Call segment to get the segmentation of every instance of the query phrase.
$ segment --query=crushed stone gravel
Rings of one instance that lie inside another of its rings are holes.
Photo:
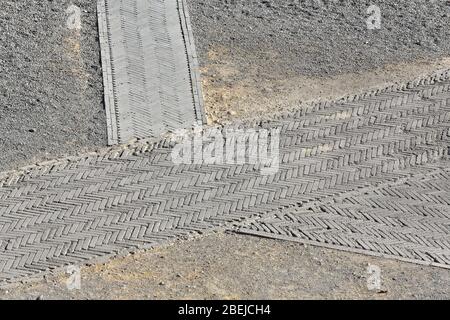
[[[306,0],[189,0],[197,46],[204,64],[208,62],[208,53],[212,48],[220,46],[236,53],[234,57],[243,68],[260,68],[275,76],[282,71],[285,75],[298,74],[313,76],[320,76],[367,70],[389,63],[450,55],[450,49],[450,2],[441,0]],[[369,30],[366,22],[371,15],[366,12],[372,4],[380,7],[381,21],[381,28]]]
[[[103,104],[103,88],[97,26],[96,1],[86,0],[57,0],[31,0],[27,1],[11,0],[3,0],[1,4],[0,17],[0,124],[0,170],[10,170],[39,161],[75,154],[106,145],[106,119]],[[72,13],[65,13],[71,4],[81,8],[81,31],[69,29],[67,23]]]

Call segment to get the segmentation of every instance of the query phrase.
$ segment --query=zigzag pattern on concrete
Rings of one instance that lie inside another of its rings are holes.
[[[135,138],[158,137],[166,132],[193,125],[203,120],[203,104],[197,59],[187,10],[184,0],[100,0],[98,6],[100,39],[102,50],[102,60],[105,88],[105,103],[107,111],[109,144],[124,143]]]
[[[361,253],[392,258],[417,263],[442,267],[450,269],[450,161],[427,166],[429,173],[408,179],[401,184],[393,186],[386,186],[352,196],[348,196],[330,203],[318,203],[308,208],[299,207],[282,210],[273,217],[257,220],[239,230],[240,233],[297,242]]]
[[[0,182],[0,278],[10,282],[70,264],[75,264],[129,249],[146,247],[189,234],[205,232],[215,227],[273,213],[293,205],[306,207],[310,203],[358,193],[388,181],[393,182],[407,178],[427,165],[447,159],[450,125],[450,81],[445,77],[436,82],[432,81],[394,91],[384,91],[374,95],[333,104],[319,104],[271,122],[258,123],[255,129],[280,128],[280,170],[272,175],[260,175],[261,166],[249,164],[219,165],[196,164],[175,165],[170,157],[175,142],[165,138],[153,144],[140,143],[101,154],[90,154],[79,158],[47,163],[18,174],[7,174]]]

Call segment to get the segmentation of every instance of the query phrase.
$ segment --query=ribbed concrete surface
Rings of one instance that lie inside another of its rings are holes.
[[[298,242],[353,252],[386,257],[422,264],[450,268],[450,161],[443,161],[412,170],[413,176],[393,185],[388,184],[357,194],[349,195],[331,202],[322,201],[308,208],[295,207],[283,210],[272,217],[256,221],[240,229],[241,233],[264,237]]]
[[[102,63],[104,71],[105,101],[107,111],[109,144],[124,143],[135,138],[157,137],[169,131],[192,126],[198,121],[203,122],[203,106],[198,67],[188,13],[183,0],[104,0],[99,2],[99,21],[102,50]]]

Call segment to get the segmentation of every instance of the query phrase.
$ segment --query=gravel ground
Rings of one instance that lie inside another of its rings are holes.
[[[103,87],[101,74],[96,11],[96,1],[88,0],[31,0],[27,1],[13,0],[2,0],[0,14],[0,73],[0,122],[0,170],[9,170],[38,161],[78,153],[106,145],[106,120],[103,107]],[[70,30],[66,23],[68,16],[65,12],[72,3],[82,8],[82,31]]]
[[[83,268],[81,272],[81,290],[68,291],[66,284],[69,275],[53,275],[38,283],[22,285],[14,289],[0,291],[0,299],[201,299],[448,299],[450,295],[450,270],[422,266],[406,263],[292,243],[239,235],[218,233],[189,241],[175,243],[145,252],[114,260],[106,264]],[[380,291],[370,291],[367,286],[367,268],[369,263],[380,267],[382,285]]]
[[[198,50],[201,58],[204,86],[209,116],[212,121],[257,114],[261,115],[280,108],[292,108],[302,102],[324,98],[335,98],[343,95],[356,93],[395,82],[404,82],[438,68],[450,68],[450,61],[441,59],[450,56],[450,3],[446,1],[408,0],[252,0],[189,0],[191,13]],[[381,14],[381,30],[368,30],[366,21],[369,16],[366,11],[372,3],[379,6]]]
[[[373,69],[387,63],[400,62],[422,58],[436,57],[450,54],[450,26],[450,4],[446,1],[410,0],[321,0],[191,0],[192,18],[195,28],[198,45],[203,61],[207,61],[209,49],[217,45],[244,53],[235,57],[242,66],[249,69],[255,67],[252,58],[259,58],[258,65],[264,66],[268,74],[276,74],[281,72],[287,76],[301,74],[312,76],[320,76]],[[365,22],[368,16],[366,10],[372,3],[380,7],[382,18],[382,28],[378,30],[369,30]]]

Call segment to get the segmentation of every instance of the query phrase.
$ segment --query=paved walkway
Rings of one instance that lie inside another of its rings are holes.
[[[189,235],[207,232],[213,228],[246,225],[260,218],[269,218],[287,208],[298,207],[278,216],[285,220],[292,212],[295,224],[291,235],[301,239],[299,232],[312,228],[315,238],[309,239],[320,244],[336,241],[329,235],[344,234],[339,241],[341,247],[356,248],[355,243],[347,240],[349,229],[360,233],[358,237],[371,240],[363,245],[366,250],[378,251],[388,241],[402,241],[399,245],[394,244],[392,248],[403,248],[410,243],[420,247],[413,257],[403,251],[389,251],[392,256],[405,257],[443,266],[449,266],[449,242],[448,183],[444,182],[450,166],[447,160],[450,122],[450,82],[447,72],[436,77],[335,103],[320,103],[280,117],[275,121],[253,124],[256,130],[275,128],[280,130],[280,169],[269,176],[261,174],[260,165],[244,164],[173,164],[172,153],[175,142],[167,138],[156,142],[140,141],[105,152],[43,164],[18,173],[5,174],[0,183],[0,280],[14,281],[56,268],[113,255],[123,250],[134,250]],[[393,208],[386,208],[391,196],[411,200],[410,204]],[[323,211],[335,216],[351,212],[357,221],[346,226],[347,218],[329,219]],[[312,208],[311,219],[301,218],[308,207]],[[383,217],[382,225],[372,222],[378,217]],[[426,201],[427,207],[411,206]],[[326,231],[322,238],[318,224]],[[402,182],[405,187],[389,187]],[[367,208],[368,202],[378,210]],[[372,226],[380,228],[376,235]],[[387,211],[396,209],[391,216]],[[424,174],[426,178],[413,177]],[[247,149],[253,148],[247,141]]]
[[[450,269],[450,161],[442,161],[410,170],[411,177],[392,184],[386,183],[380,186],[353,194],[347,194],[341,198],[335,198],[331,201],[317,201],[315,205],[310,204],[308,208],[295,207],[282,210],[271,217],[258,220],[240,229],[240,233],[264,237],[298,242],[342,250],[397,259],[421,264],[437,266]]]
[[[98,6],[100,38],[102,50],[102,65],[104,73],[105,101],[107,112],[109,144],[125,143],[134,138],[158,137],[162,134],[179,128],[190,127],[199,122],[204,122],[202,97],[197,58],[187,8],[184,0],[100,0]]]

